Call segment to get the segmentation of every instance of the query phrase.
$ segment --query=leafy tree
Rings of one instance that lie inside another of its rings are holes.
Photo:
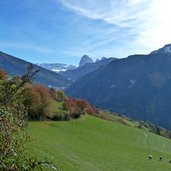
[[[7,78],[7,75],[5,71],[1,70],[0,71],[0,79],[4,79]]]
[[[81,108],[79,108],[76,104],[76,103],[75,99],[74,99],[70,97],[69,97],[65,100],[64,104],[64,108],[65,110],[69,110],[69,114],[71,118],[79,118],[82,112],[81,113]]]
[[[0,104],[7,107],[8,109],[8,107],[17,103],[19,103],[21,104],[20,98],[18,97],[21,97],[22,92],[24,89],[25,84],[32,82],[37,72],[39,72],[39,70],[34,70],[32,64],[30,64],[27,69],[24,75],[20,77],[16,76],[11,78],[7,77],[0,78],[0,89],[1,87],[0,96]]]
[[[66,96],[63,90],[60,89],[56,91],[55,96],[55,100],[59,102],[61,102],[65,100],[66,98]]]
[[[56,93],[55,89],[51,87],[50,89],[49,87],[49,92],[52,98],[55,99],[55,95]]]
[[[42,119],[49,115],[50,115],[51,111],[50,110],[51,96],[48,89],[45,87],[41,85],[30,85],[26,88],[25,89],[23,93],[24,99],[23,105],[24,104],[28,111],[28,116],[32,119]]]

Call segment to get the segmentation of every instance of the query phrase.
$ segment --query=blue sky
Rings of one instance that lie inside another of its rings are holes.
[[[125,57],[132,54],[146,54],[171,42],[171,33],[170,35],[171,26],[170,22],[171,12],[170,8],[171,4],[171,0],[83,0],[2,0],[0,2],[0,50],[26,60],[34,63],[55,62],[71,64],[76,64],[77,66],[82,55],[87,54],[95,60],[104,56],[109,57],[113,56],[118,58]]]

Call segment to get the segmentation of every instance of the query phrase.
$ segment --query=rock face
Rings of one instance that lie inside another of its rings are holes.
[[[141,120],[147,120],[154,123],[171,130],[171,64],[171,60],[170,45],[166,45],[165,47],[154,52],[148,55],[133,55],[123,59],[114,60],[107,65],[104,66],[93,72],[86,75],[80,79],[70,86],[68,90],[66,91],[68,95],[78,98],[86,99],[96,106],[108,109],[121,114],[125,115],[134,119]]]
[[[79,63],[79,67],[81,67],[85,65],[86,64],[91,63],[95,63],[93,61],[89,56],[85,55],[83,56],[82,57]]]

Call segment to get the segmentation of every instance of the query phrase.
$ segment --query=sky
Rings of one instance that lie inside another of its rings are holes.
[[[171,0],[0,0],[0,50],[25,60],[35,63],[62,63],[78,65],[80,58],[85,54],[91,57],[94,61],[98,58],[105,57],[114,57],[121,58],[136,54],[147,54],[154,50],[162,47],[166,44],[171,43],[171,36],[170,32],[171,28],[171,24],[170,20],[171,16]]]

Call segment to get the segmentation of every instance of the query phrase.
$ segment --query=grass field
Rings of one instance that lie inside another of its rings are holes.
[[[58,166],[60,170],[67,171],[137,171],[167,171],[171,170],[171,164],[168,163],[171,158],[171,140],[135,128],[104,120],[91,116],[87,115],[77,120],[62,122],[30,122],[28,131],[32,138],[33,143],[28,143],[29,152],[37,156],[41,159],[47,159],[54,162]],[[147,159],[147,158],[150,153],[153,157],[152,161]],[[163,161],[158,161],[161,154],[163,157]]]

